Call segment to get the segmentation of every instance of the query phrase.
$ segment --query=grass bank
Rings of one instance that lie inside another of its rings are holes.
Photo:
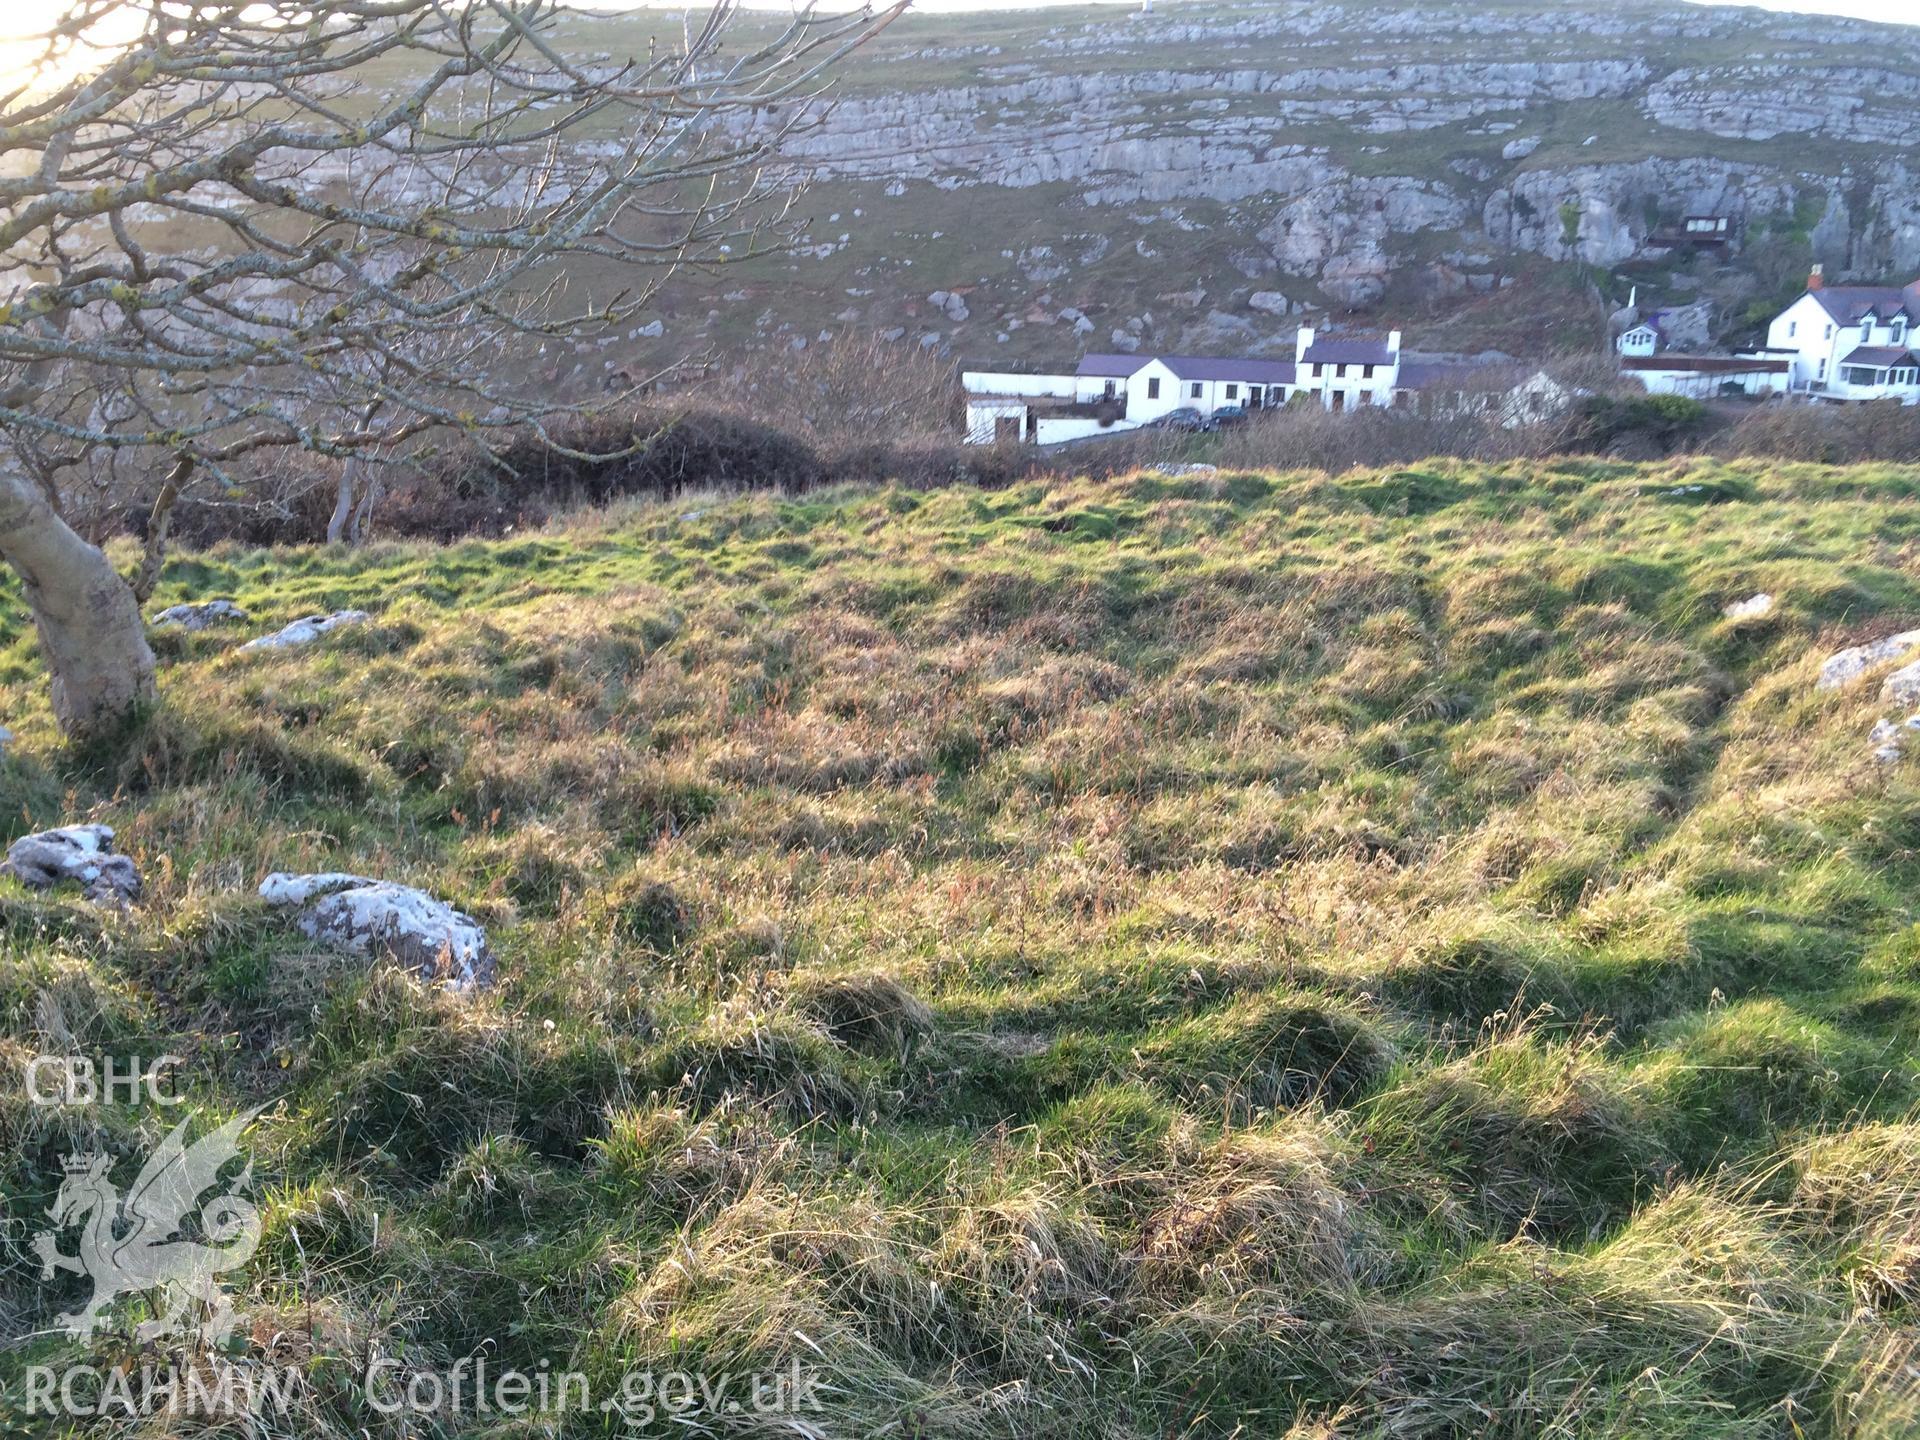
[[[1877,683],[1817,692],[1822,656],[1920,620],[1920,477],[1903,468],[1569,462],[1312,475],[1254,474],[674,502],[497,541],[342,552],[221,549],[174,559],[154,604],[232,594],[264,625],[351,604],[374,617],[300,652],[239,654],[237,633],[162,637],[165,705],[123,757],[68,757],[55,743],[18,605],[0,620],[0,714],[23,738],[0,769],[5,834],[88,818],[112,824],[149,881],[145,902],[123,917],[0,880],[1,1202],[0,1373],[17,1405],[24,1368],[79,1353],[39,1330],[86,1293],[73,1276],[43,1286],[27,1248],[74,1149],[143,1152],[176,1118],[147,1107],[31,1107],[16,1080],[33,1053],[181,1054],[190,1098],[214,1117],[268,1103],[252,1141],[265,1236],[238,1284],[252,1359],[292,1356],[314,1382],[284,1434],[614,1434],[618,1415],[393,1417],[373,1411],[353,1379],[375,1356],[439,1370],[468,1355],[577,1370],[608,1386],[635,1369],[810,1373],[816,1433],[839,1436],[1910,1436],[1920,1424],[1920,1122],[1919,787],[1913,762],[1872,759]],[[427,886],[488,923],[500,984],[467,1000],[313,946],[251,897],[269,869],[347,869]],[[771,1434],[780,1424],[698,1401],[658,1433]],[[90,1342],[102,1363],[140,1355],[120,1333]],[[1764,591],[1771,613],[1730,621],[1722,608]]]

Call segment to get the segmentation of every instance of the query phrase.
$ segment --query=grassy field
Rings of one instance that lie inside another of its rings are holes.
[[[233,594],[263,628],[318,608],[363,606],[373,621],[291,654],[237,654],[238,634],[163,637],[164,706],[122,755],[71,756],[56,745],[19,604],[0,610],[0,716],[23,737],[0,768],[6,835],[87,818],[115,825],[149,892],[125,917],[0,880],[0,1414],[30,1367],[86,1353],[40,1331],[86,1293],[73,1276],[43,1287],[28,1251],[71,1151],[102,1143],[131,1165],[176,1119],[152,1107],[31,1107],[17,1079],[32,1054],[184,1055],[183,1084],[207,1121],[269,1104],[251,1139],[266,1234],[240,1282],[245,1364],[290,1359],[311,1381],[300,1408],[254,1436],[621,1434],[620,1414],[384,1416],[355,1381],[374,1357],[441,1372],[465,1356],[584,1372],[603,1393],[632,1371],[807,1372],[819,1409],[776,1419],[697,1399],[650,1433],[802,1436],[1903,1437],[1920,1430],[1919,782],[1870,755],[1879,681],[1817,692],[1822,657],[1920,618],[1920,477],[1909,470],[1575,462],[1347,475],[1140,476],[1009,489],[682,500],[496,542],[344,552],[227,550],[175,558],[155,603]],[[487,921],[501,982],[469,999],[313,946],[251,897],[268,870],[342,868],[427,886]],[[85,1435],[197,1434],[199,1421],[74,1422]],[[89,1347],[95,1364],[138,1363],[132,1315]],[[1730,622],[1722,606],[1761,590],[1778,597],[1768,617]]]

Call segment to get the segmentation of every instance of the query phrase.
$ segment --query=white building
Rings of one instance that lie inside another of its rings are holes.
[[[1296,338],[1297,389],[1318,397],[1326,408],[1337,411],[1368,405],[1386,406],[1392,404],[1401,373],[1401,331],[1392,331],[1384,341],[1373,339],[1317,338],[1313,328],[1301,327]]]
[[[1191,410],[1198,421],[1210,420],[1222,410],[1252,411],[1286,402],[1296,375],[1295,362],[1264,359],[1095,353],[1086,355],[1073,373],[967,370],[961,375],[967,398],[967,440],[972,443],[1019,440],[1040,444],[1059,443],[1163,421],[1176,410]]]
[[[1618,342],[1619,353],[1624,357],[1642,358],[1652,356],[1662,345],[1662,336],[1657,323],[1650,317],[1622,333]]]
[[[1826,285],[1821,265],[1814,265],[1806,291],[1770,324],[1766,353],[1788,361],[1788,391],[1828,401],[1892,399],[1905,404],[1920,403],[1920,358],[1914,351],[1916,325],[1920,323],[1920,279],[1905,286]]]
[[[1404,363],[1399,330],[1380,338],[1321,338],[1304,326],[1297,333],[1294,360],[1177,355],[1087,354],[1072,373],[963,370],[969,443],[1020,441],[1050,445],[1162,422],[1184,410],[1192,422],[1206,422],[1226,412],[1247,413],[1295,402],[1315,401],[1331,411],[1402,405],[1438,414],[1460,408],[1442,396],[1488,390],[1473,374],[1493,375],[1483,367]]]
[[[1623,332],[1617,341],[1622,373],[1639,381],[1648,393],[1680,395],[1702,399],[1733,395],[1760,397],[1786,393],[1792,366],[1787,358],[1768,350],[1739,355],[1679,352],[1668,348],[1676,329],[1703,338],[1704,315],[1695,306],[1681,311],[1655,310]]]
[[[1622,372],[1638,380],[1649,393],[1682,395],[1702,400],[1736,394],[1758,397],[1786,394],[1791,364],[1787,358],[1760,353],[1736,356],[1665,353],[1646,357],[1630,356],[1622,360]]]

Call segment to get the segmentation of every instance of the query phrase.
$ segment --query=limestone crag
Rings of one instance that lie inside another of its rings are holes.
[[[916,193],[996,192],[991,211],[1019,228],[1019,272],[1033,287],[1064,286],[1128,254],[1150,262],[1168,253],[1152,235],[1174,209],[1179,228],[1231,234],[1219,271],[1190,277],[1244,311],[1268,272],[1310,281],[1285,292],[1299,307],[1367,306],[1397,272],[1418,268],[1429,294],[1471,294],[1496,287],[1516,256],[1602,267],[1691,256],[1674,238],[1686,214],[1727,216],[1738,244],[1747,234],[1789,234],[1837,272],[1902,274],[1920,266],[1920,177],[1907,154],[1920,139],[1920,30],[1740,10],[1650,5],[1624,10],[1589,0],[1528,11],[1441,2],[1387,11],[1354,5],[1181,6],[1178,13],[1068,18],[1042,11],[1007,23],[994,44],[936,45],[918,52],[915,76],[898,81],[884,61],[851,70],[846,87],[797,116],[784,106],[730,118],[729,138],[774,141],[790,176],[874,189],[906,255],[922,236],[908,228]],[[1032,298],[1007,295],[990,322],[1003,344]],[[1103,262],[1080,254],[1101,233],[1119,242]],[[978,274],[932,276],[945,284],[992,285]],[[995,310],[993,293],[969,292],[972,311]]]

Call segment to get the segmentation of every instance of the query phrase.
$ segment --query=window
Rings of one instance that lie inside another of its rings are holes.
[[[1371,364],[1365,364],[1362,368],[1362,377],[1366,379],[1373,378],[1375,366]]]
[[[1203,398],[1203,383],[1197,381],[1191,383],[1190,392],[1190,398],[1197,400]]]
[[[1158,399],[1160,394],[1160,379],[1156,377],[1149,377],[1147,384],[1147,398],[1151,400]]]
[[[1829,322],[1825,327],[1823,338],[1831,339],[1834,333],[1834,326]]]
[[[1114,397],[1116,393],[1116,382],[1113,380],[1107,380],[1104,385],[1104,393],[1105,397],[1110,399]]]
[[[1236,400],[1238,396],[1238,385],[1233,383],[1228,383],[1225,387],[1225,399],[1230,402]]]
[[[1787,333],[1788,338],[1794,338],[1797,333],[1797,321],[1790,321]]]
[[[1904,316],[1893,320],[1891,327],[1891,342],[1896,345],[1905,344],[1906,328],[1906,322]]]

